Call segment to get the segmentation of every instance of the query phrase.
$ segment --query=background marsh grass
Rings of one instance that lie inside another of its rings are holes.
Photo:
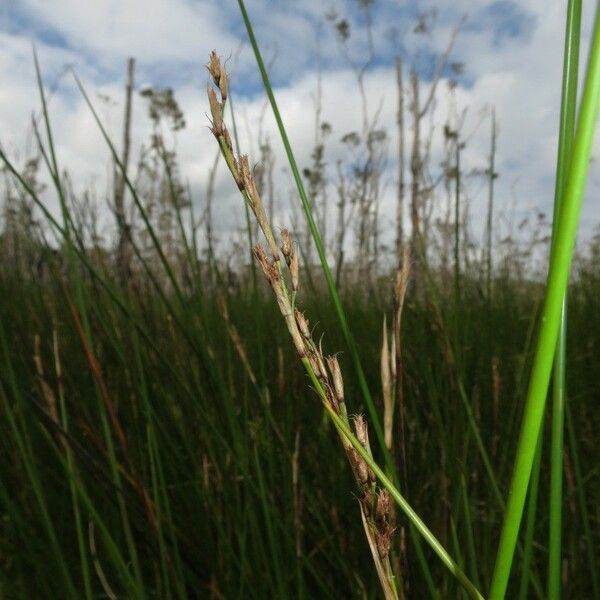
[[[62,226],[47,213],[47,225],[61,243],[47,242],[47,230],[26,222],[3,235],[5,259],[0,266],[0,456],[2,483],[0,487],[0,593],[8,598],[52,597],[211,598],[370,598],[381,592],[359,521],[350,470],[333,440],[335,429],[315,403],[289,341],[285,326],[250,266],[241,264],[235,273],[214,254],[202,261],[183,224],[187,209],[171,158],[159,138],[155,148],[177,224],[176,235],[165,238],[147,215],[143,199],[127,177],[123,178],[141,216],[147,248],[131,234],[131,271],[124,276],[109,249],[90,243],[55,157],[50,119],[42,93],[46,138],[39,143],[62,206]],[[443,265],[419,265],[426,282],[418,293],[409,289],[402,322],[403,390],[405,402],[405,495],[469,579],[484,592],[494,580],[494,562],[544,293],[544,284],[508,267],[492,274],[484,261],[460,272],[459,280]],[[575,409],[566,411],[563,559],[560,581],[565,597],[597,597],[598,513],[599,499],[596,401],[600,387],[593,368],[600,353],[600,324],[596,305],[600,296],[600,262],[595,244],[587,257],[580,257],[569,293],[571,346],[565,367]],[[325,331],[327,348],[349,348],[338,357],[344,372],[346,401],[352,413],[367,410],[375,423],[384,414],[380,378],[381,316],[393,314],[393,273],[375,273],[372,295],[358,294],[351,281],[335,292],[332,279],[309,264],[299,274],[308,284],[300,299],[315,326],[314,340]],[[505,595],[543,598],[547,574],[549,445],[545,439],[539,457],[539,494],[532,499],[517,553],[524,555]],[[463,597],[462,589],[426,546],[407,541],[402,577],[406,597]],[[17,170],[2,150],[9,188],[19,185],[42,210],[44,206],[31,180]],[[373,444],[374,459],[388,469],[400,458]],[[496,597],[504,596],[502,581],[494,586]],[[123,166],[113,145],[116,168]]]

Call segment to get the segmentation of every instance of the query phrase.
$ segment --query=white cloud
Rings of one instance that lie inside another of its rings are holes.
[[[216,48],[226,56],[232,54],[238,45],[236,33],[243,33],[232,1],[223,8],[216,3],[160,0],[119,2],[93,2],[21,0],[20,6],[29,17],[58,32],[68,47],[59,47],[39,34],[36,43],[46,83],[52,83],[65,63],[74,64],[116,141],[120,139],[125,56],[138,56],[141,77],[163,79],[167,68],[177,70],[178,64],[196,65],[194,78],[175,90],[189,125],[179,136],[178,145],[183,173],[201,199],[216,148],[207,127],[204,62],[209,50]],[[497,46],[488,29],[466,28],[458,37],[453,58],[464,61],[470,85],[456,91],[458,105],[470,107],[464,131],[471,131],[479,121],[482,109],[494,104],[499,122],[497,169],[500,173],[497,196],[499,205],[508,206],[515,196],[519,207],[551,211],[562,60],[563,6],[537,0],[518,4],[518,9],[530,15],[528,35],[506,38]],[[282,4],[263,1],[249,2],[248,8],[257,25],[257,35],[268,56],[276,49],[275,80],[284,82],[275,92],[301,167],[308,165],[313,143],[314,115],[316,26],[323,8],[321,2]],[[110,171],[109,153],[89,112],[69,77],[62,79],[50,105],[61,165],[69,170],[80,189],[94,181],[101,197]],[[38,107],[30,42],[31,30],[20,31],[0,34],[0,142],[21,157],[32,149],[25,148],[30,112]],[[339,55],[331,30],[324,26],[320,42],[326,69],[323,74],[323,119],[331,123],[335,131],[327,141],[327,160],[331,166],[346,153],[339,139],[346,132],[361,128],[360,103],[353,74]],[[248,148],[247,121],[255,146],[264,102],[249,49],[245,48],[235,73],[236,109],[243,147]],[[364,80],[371,111],[383,100],[380,122],[391,138],[389,181],[395,176],[396,97],[395,76],[389,61],[372,69]],[[221,236],[226,237],[231,227],[243,221],[243,208],[223,165],[217,178],[215,217]],[[438,52],[444,49],[452,28],[464,12],[473,11],[473,2],[440,2],[439,24],[428,44]],[[489,149],[489,125],[485,121],[470,140],[464,155],[466,168],[484,166]],[[281,174],[286,161],[269,109],[264,124],[277,152],[278,194],[282,207],[289,206],[289,180]],[[134,159],[150,130],[142,101],[137,97],[134,108]],[[484,208],[485,190],[477,183],[467,183],[478,222]],[[435,120],[439,132],[449,109],[447,94],[442,85]],[[585,205],[583,229],[588,235],[599,214],[590,201]],[[390,51],[389,43],[381,38],[392,21],[375,22],[376,42]],[[382,206],[383,214],[393,214],[393,185],[386,190]],[[598,165],[592,165],[590,196],[598,190]],[[583,47],[587,47],[591,18],[584,17]],[[111,97],[115,105],[99,103],[96,91]],[[435,138],[434,157],[440,157],[441,137]],[[252,82],[253,95],[244,95],[247,80]],[[392,3],[384,3],[385,16],[392,10]],[[391,232],[391,217],[382,221]],[[284,219],[289,219],[289,209],[283,211]],[[340,12],[347,5],[336,3]]]
[[[70,46],[81,48],[95,54],[96,59],[102,62],[133,55],[147,62],[177,60],[202,60],[207,47],[234,46],[232,38],[227,32],[227,14],[217,2],[202,1],[198,2],[155,0],[108,0],[83,2],[76,0],[61,0],[50,2],[43,0],[21,0],[24,8],[31,17],[52,28],[65,38]]]

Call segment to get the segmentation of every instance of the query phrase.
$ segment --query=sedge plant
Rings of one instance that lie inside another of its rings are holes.
[[[211,130],[217,141],[224,159],[245,202],[252,212],[267,242],[268,250],[259,245],[255,246],[253,252],[274,295],[299,358],[326,411],[338,430],[341,442],[360,492],[359,503],[365,532],[384,594],[388,600],[398,597],[396,578],[392,570],[390,559],[391,540],[393,533],[391,504],[393,499],[451,572],[455,575],[471,598],[482,598],[480,593],[404,498],[392,481],[374,461],[370,446],[366,420],[360,415],[353,418],[355,434],[352,430],[344,398],[344,386],[340,367],[336,356],[324,356],[321,343],[315,343],[308,321],[295,303],[299,285],[299,259],[288,229],[282,229],[280,246],[277,242],[253,177],[247,155],[235,156],[231,138],[224,121],[224,116],[229,87],[228,76],[216,52],[212,52],[207,67],[215,87],[207,88],[211,115]],[[287,267],[287,277],[282,264],[281,255]]]

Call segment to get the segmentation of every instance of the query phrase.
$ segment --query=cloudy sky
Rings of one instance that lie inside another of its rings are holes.
[[[256,159],[259,129],[272,140],[276,155],[277,198],[280,220],[288,220],[290,203],[296,202],[284,171],[285,159],[269,111],[264,112],[264,95],[235,1],[177,0],[13,0],[0,5],[0,144],[20,164],[35,152],[30,123],[32,113],[40,112],[32,56],[32,41],[37,49],[45,84],[51,95],[50,110],[61,167],[68,169],[78,190],[93,186],[101,199],[109,185],[111,168],[108,151],[66,67],[74,67],[113,137],[120,140],[126,59],[132,55],[136,60],[136,87],[172,86],[188,124],[176,139],[184,177],[190,183],[196,202],[201,204],[216,146],[207,128],[206,71],[203,67],[212,48],[230,59],[233,92],[243,147]],[[432,125],[435,129],[433,156],[437,159],[442,143],[441,129],[451,114],[467,109],[463,131],[467,142],[462,163],[467,170],[485,167],[489,150],[490,108],[494,106],[499,124],[497,197],[501,212],[517,221],[535,209],[551,212],[556,149],[565,4],[556,0],[410,2],[375,0],[371,15],[375,58],[365,77],[369,114],[379,111],[378,125],[388,132],[390,146],[381,207],[383,237],[391,240],[393,226],[397,95],[393,60],[399,54],[406,65],[414,64],[427,89],[433,60],[447,45],[453,28],[466,16],[450,60],[465,64],[452,98],[442,81]],[[331,124],[332,132],[326,142],[331,186],[335,183],[335,161],[347,157],[342,135],[361,128],[361,105],[350,60],[363,61],[368,47],[364,15],[355,0],[246,0],[260,44],[269,63],[281,110],[300,164],[307,167],[314,140],[314,114],[318,62],[322,73],[322,119]],[[243,208],[224,168],[217,175],[216,227],[222,239],[243,220]],[[597,201],[600,184],[600,167],[592,163],[581,233],[588,236],[600,220]],[[138,95],[134,102],[133,160],[151,131],[144,104]],[[476,227],[484,213],[486,198],[485,181],[472,177],[465,185]],[[326,15],[335,13],[350,24],[349,55],[345,57]],[[585,64],[595,2],[584,2],[581,71]],[[435,8],[438,14],[428,35],[414,34],[417,15]],[[55,199],[48,193],[48,205],[55,206]]]

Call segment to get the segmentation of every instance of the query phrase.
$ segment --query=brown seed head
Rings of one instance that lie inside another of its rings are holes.
[[[392,530],[385,530],[385,531],[376,533],[376,542],[378,553],[381,559],[385,559],[389,554],[391,547]]]
[[[309,322],[305,317],[302,312],[300,312],[296,307],[295,312],[295,316],[298,327],[301,333],[306,340],[310,339],[311,335],[309,327]]]
[[[213,88],[209,87],[207,91],[211,113],[212,119],[212,131],[214,135],[218,137],[223,134],[224,127],[222,117],[222,106],[219,102],[217,98],[216,94]]]
[[[264,214],[263,215],[262,204],[255,183],[249,163],[248,155],[241,155],[239,159],[239,163],[241,174],[241,181],[250,201],[250,205],[257,219],[262,230],[265,231]]]
[[[351,466],[356,478],[361,485],[367,485],[369,482],[369,471],[368,466],[364,460],[352,446],[347,451],[348,456]]]
[[[371,456],[371,452],[367,424],[363,416],[359,414],[354,419],[354,423],[356,434],[356,436],[361,443]],[[376,480],[374,473],[368,468],[368,474],[369,478],[372,482]]]
[[[333,387],[338,404],[344,402],[344,389],[342,376],[341,371],[337,357],[333,356],[329,356],[326,360],[330,372],[332,377],[333,383]]]
[[[220,79],[221,75],[221,64],[220,59],[218,55],[214,49],[209,56],[209,64],[206,66],[215,84],[219,86]]]
[[[210,53],[209,62],[207,68],[216,86],[220,89],[222,100],[225,101],[228,94],[228,78],[225,69],[222,67],[220,59],[216,52],[214,50]]]
[[[379,493],[377,498],[376,513],[376,517],[379,522],[384,523],[389,521],[390,513],[392,504],[390,495],[388,490],[384,488]]]
[[[289,230],[285,227],[281,232],[281,250],[284,257],[289,268],[291,260],[293,250],[293,246],[291,236]]]
[[[292,253],[291,260],[289,265],[290,273],[291,273],[292,287],[293,291],[297,292],[299,287],[299,261],[297,253],[294,250]]]
[[[320,380],[322,380],[323,376],[321,369],[320,364],[316,355],[311,351],[309,351],[308,358],[312,369],[316,377]]]
[[[275,288],[279,281],[279,273],[273,262],[269,258],[266,254],[262,246],[259,244],[253,248],[253,252],[261,267],[265,276],[273,288]]]
[[[354,424],[357,438],[366,449],[369,445],[367,425],[364,418],[360,413],[354,417]]]

